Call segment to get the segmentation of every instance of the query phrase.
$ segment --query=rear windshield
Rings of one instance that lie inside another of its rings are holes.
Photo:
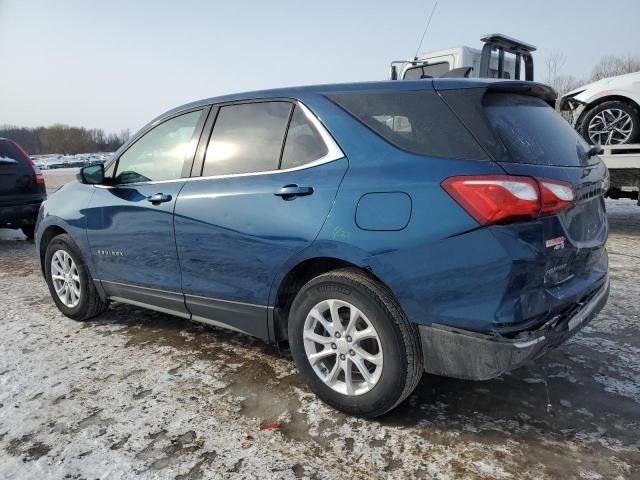
[[[484,110],[491,127],[507,149],[511,162],[543,165],[566,166],[581,166],[586,160],[585,151],[589,146],[562,117],[541,98],[511,93],[488,93],[483,100]]]
[[[487,160],[486,154],[448,107],[434,91],[402,91],[400,92],[356,92],[329,94],[329,98],[388,142],[403,150],[420,155],[450,158]]]
[[[19,151],[12,142],[4,140],[0,140],[0,167],[10,165],[21,165],[24,163],[24,159]]]

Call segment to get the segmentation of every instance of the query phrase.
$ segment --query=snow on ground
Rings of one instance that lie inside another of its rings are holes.
[[[437,479],[472,478],[518,479],[529,478],[637,478],[640,471],[640,328],[638,324],[640,292],[640,207],[629,201],[608,202],[611,222],[610,250],[612,291],[608,306],[588,328],[546,357],[547,367],[540,362],[487,382],[472,382],[425,375],[414,394],[389,415],[373,421],[344,416],[321,403],[298,378],[292,360],[259,340],[118,303],[97,319],[84,323],[74,322],[57,312],[38,268],[33,245],[11,230],[0,233],[0,478],[222,478],[426,478]],[[260,425],[280,421],[281,429],[259,430]],[[546,378],[552,409],[547,411]]]

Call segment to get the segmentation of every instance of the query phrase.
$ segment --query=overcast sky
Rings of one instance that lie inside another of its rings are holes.
[[[0,0],[0,124],[34,126],[61,123],[115,132],[129,127],[133,132],[159,113],[189,101],[232,92],[293,85],[386,79],[389,61],[413,56],[434,0],[383,0],[247,1],[75,0]],[[563,72],[586,78],[601,55],[640,55],[640,0],[484,0],[440,0],[421,51],[427,51],[462,45],[480,47],[479,36],[498,31],[536,45],[536,79],[545,79],[544,58],[553,51],[564,54],[567,59]]]

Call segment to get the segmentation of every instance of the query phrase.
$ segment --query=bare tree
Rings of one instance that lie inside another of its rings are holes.
[[[579,79],[571,75],[563,75],[565,74],[557,76],[553,85],[552,85],[560,97],[569,92],[577,88],[586,83],[583,79]]]
[[[562,73],[566,62],[566,57],[561,53],[556,52],[548,55],[545,59],[545,64],[547,71],[546,83],[554,88],[559,97],[585,83],[584,80],[576,78],[575,76]]]
[[[612,55],[608,55],[601,58],[600,60],[592,70],[591,81],[596,81],[604,78],[640,71],[640,57],[634,56],[619,57]]]
[[[553,86],[557,78],[560,74],[566,62],[566,57],[561,53],[555,52],[548,55],[545,59],[545,64],[547,71],[546,84]]]

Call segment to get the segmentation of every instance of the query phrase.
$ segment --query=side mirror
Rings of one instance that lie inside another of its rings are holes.
[[[587,152],[586,153],[588,158],[590,158],[594,156],[595,155],[599,155],[603,153],[604,151],[603,147],[599,144],[594,144],[596,145],[591,146]]]
[[[95,185],[99,185],[104,183],[105,177],[104,164],[95,164],[81,168],[80,171],[77,175],[79,181],[84,184]]]

